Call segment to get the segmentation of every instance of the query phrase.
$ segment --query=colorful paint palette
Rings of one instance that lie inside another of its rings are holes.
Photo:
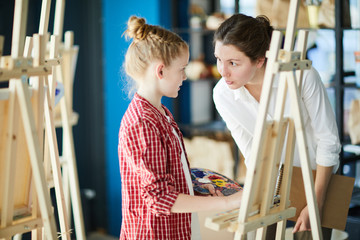
[[[219,190],[225,196],[227,196],[235,193],[243,189],[242,188],[237,182],[236,182],[221,174],[207,169],[201,168],[191,168],[191,175],[193,184],[194,192],[198,195],[208,195],[210,194],[208,190],[202,186],[205,184],[211,184],[214,186],[215,190]]]

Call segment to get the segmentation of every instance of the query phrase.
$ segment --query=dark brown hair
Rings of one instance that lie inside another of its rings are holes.
[[[241,14],[235,14],[229,18],[230,19],[225,20],[215,32],[213,41],[214,45],[218,41],[225,45],[232,45],[236,47],[248,57],[253,61],[255,61],[262,57],[265,57],[266,51],[269,49],[271,37],[273,29],[268,18],[262,15],[258,16],[255,18]]]

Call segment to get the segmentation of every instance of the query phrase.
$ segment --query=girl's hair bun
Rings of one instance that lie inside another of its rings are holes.
[[[142,40],[146,37],[150,30],[150,27],[147,23],[146,25],[146,21],[144,18],[140,18],[135,16],[131,16],[128,21],[127,26],[128,24],[128,28],[125,33],[126,34],[128,38],[133,38],[134,42]]]

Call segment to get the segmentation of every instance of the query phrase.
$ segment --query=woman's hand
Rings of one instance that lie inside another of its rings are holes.
[[[332,174],[333,168],[333,166],[329,167],[322,166],[317,164],[317,168],[314,186],[315,188],[315,193],[319,211],[319,216],[321,220],[322,214],[322,210],[325,200],[325,198],[329,182]],[[292,232],[294,233],[300,231],[311,231],[309,216],[308,207],[306,206],[301,212]]]
[[[292,233],[295,233],[299,231],[311,231],[311,229],[309,217],[308,207],[306,206],[307,207],[303,208],[297,220],[293,230]]]
[[[307,206],[303,208],[297,220],[292,233],[294,233],[302,231],[311,231],[311,228],[309,216],[308,208]],[[322,207],[318,205],[319,213],[320,219],[322,215]]]

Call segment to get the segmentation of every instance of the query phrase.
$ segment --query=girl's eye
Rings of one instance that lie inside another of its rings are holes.
[[[232,67],[233,66],[237,66],[237,63],[233,62],[231,62]]]

